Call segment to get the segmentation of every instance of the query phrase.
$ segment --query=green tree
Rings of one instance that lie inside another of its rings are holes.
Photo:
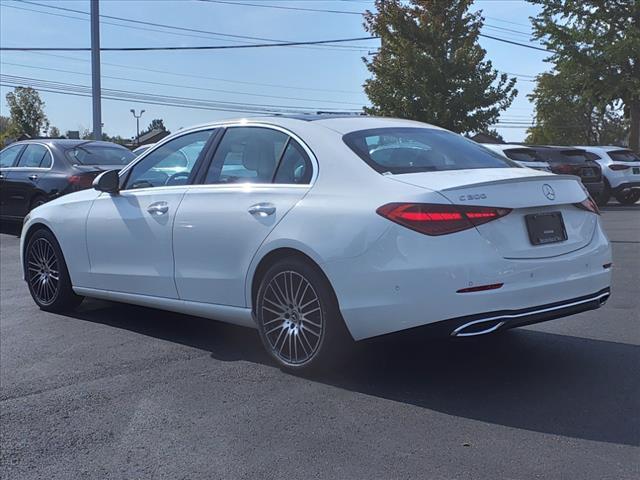
[[[54,138],[58,138],[61,136],[61,132],[60,131],[57,127],[53,126],[52,125],[49,129],[48,134],[49,137]]]
[[[148,126],[148,127],[140,132],[140,135],[143,135],[156,129],[162,130],[167,132],[170,133],[165,126],[163,122],[163,119],[157,118],[159,119],[153,119]]]
[[[620,101],[624,106],[622,110],[630,128],[629,146],[637,152],[640,148],[640,2],[632,0],[528,0],[542,7],[539,15],[532,20],[535,35],[553,54],[545,60],[555,64],[555,70],[563,76],[564,81],[571,84],[573,92],[578,91],[585,102],[593,104],[604,114],[604,108],[618,110]]]
[[[501,112],[508,108],[517,94],[515,78],[509,79],[506,74],[499,74],[485,58],[486,51],[479,46],[478,38],[483,22],[482,14],[468,12],[473,0],[411,0],[407,2],[400,0],[375,0],[376,12],[365,13],[365,30],[381,38],[381,47],[372,60],[362,59],[373,76],[365,82],[364,88],[373,106],[365,109],[367,113],[413,119],[431,123],[462,133],[483,130],[495,123]]]
[[[530,100],[534,102],[536,110],[536,124],[528,129],[526,142],[536,144],[587,145],[622,144],[628,135],[628,124],[622,116],[621,105],[596,104],[589,98],[584,96],[581,87],[575,85],[572,80],[559,73],[546,73],[538,76],[536,88],[533,93],[528,96]]]
[[[6,100],[10,110],[11,122],[17,133],[21,134],[23,133],[35,138],[48,129],[49,123],[44,111],[44,107],[45,103],[41,99],[37,91],[29,87],[16,87],[13,92],[9,92],[6,96]]]

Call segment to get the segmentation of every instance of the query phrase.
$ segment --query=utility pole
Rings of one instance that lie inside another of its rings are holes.
[[[92,94],[93,116],[93,138],[96,140],[102,140],[101,101],[100,54],[99,10],[99,0],[90,0],[91,37],[91,55],[92,77]]]
[[[131,109],[130,111],[136,119],[136,144],[138,147],[139,143],[139,120],[145,111],[143,108],[137,116],[135,110],[136,109]]]

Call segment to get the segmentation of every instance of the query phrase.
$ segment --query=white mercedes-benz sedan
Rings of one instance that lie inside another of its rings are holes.
[[[35,302],[44,310],[61,311],[74,307],[86,296],[180,312],[257,328],[266,349],[280,366],[294,371],[324,366],[353,341],[424,326],[453,337],[475,336],[599,308],[610,296],[611,251],[595,205],[576,177],[530,170],[457,134],[423,123],[388,118],[307,116],[262,118],[209,124],[177,132],[142,154],[120,172],[109,171],[96,178],[93,189],[66,195],[34,209],[25,220],[21,240],[24,276]]]

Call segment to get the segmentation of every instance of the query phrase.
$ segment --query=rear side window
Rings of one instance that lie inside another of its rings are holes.
[[[40,168],[42,163],[43,163],[49,154],[47,149],[43,146],[38,144],[28,144],[24,151],[19,160],[18,167],[31,168]]]
[[[509,158],[516,161],[537,162],[544,161],[540,157],[534,150],[526,149],[509,149],[504,151],[504,154]]]
[[[310,183],[312,175],[312,166],[309,157],[299,143],[291,138],[282,156],[274,179],[274,183],[279,184],[306,184]]]
[[[16,145],[8,147],[0,152],[0,168],[6,168],[14,166],[16,162],[18,156],[24,145]]]
[[[384,174],[397,174],[419,172],[489,168],[519,168],[517,164],[501,155],[459,135],[443,130],[420,128],[382,128],[352,132],[343,136],[343,140],[357,155],[378,172]]]
[[[287,145],[289,138],[285,133],[272,129],[260,127],[229,127],[225,133],[216,151],[205,181],[208,184],[251,183],[271,183],[273,178],[277,163]]]
[[[640,162],[640,156],[631,151],[627,150],[620,150],[616,151],[612,151],[608,152],[611,159],[615,161],[626,162]]]

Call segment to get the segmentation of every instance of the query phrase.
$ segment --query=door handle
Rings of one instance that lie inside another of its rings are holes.
[[[248,212],[253,215],[261,217],[265,217],[274,214],[276,211],[276,207],[271,203],[257,203],[248,208]]]
[[[157,202],[152,204],[147,207],[147,211],[152,215],[162,215],[167,213],[169,208],[167,203],[165,202]]]
[[[39,175],[34,174],[32,176],[31,174],[28,178],[33,181],[37,180],[38,176]]]

